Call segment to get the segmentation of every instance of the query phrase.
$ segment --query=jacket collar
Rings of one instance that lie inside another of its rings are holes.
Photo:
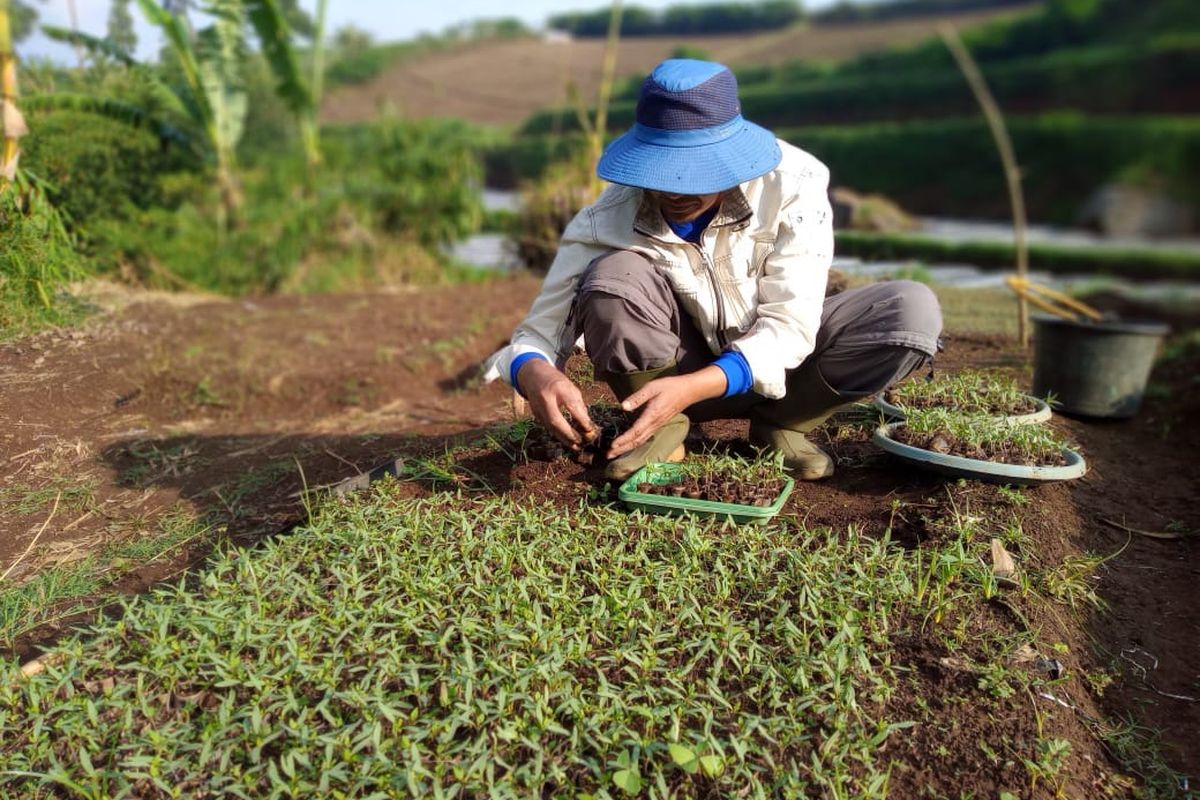
[[[735,231],[746,227],[753,213],[751,206],[740,187],[735,187],[724,193],[717,213],[708,227],[734,226]],[[675,235],[647,191],[642,191],[637,213],[633,225],[635,231],[640,234],[658,239],[667,239]]]

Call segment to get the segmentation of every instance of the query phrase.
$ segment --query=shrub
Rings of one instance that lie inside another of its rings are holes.
[[[385,120],[373,124],[339,129],[326,139],[327,174],[340,176],[349,200],[369,210],[377,224],[388,233],[405,235],[431,246],[456,240],[477,231],[483,219],[483,210],[480,189],[483,174],[480,153],[484,143],[478,134],[462,122],[428,120],[404,122]]]
[[[72,309],[58,293],[62,285],[82,274],[81,267],[61,218],[39,187],[30,184],[25,177],[19,175],[16,183],[0,188],[0,277],[0,340],[8,339],[44,324],[54,324],[65,320]]]
[[[1118,112],[1191,111],[1200,83],[1200,37],[1164,37],[1147,46],[1093,46],[1064,50],[1042,57],[983,65],[985,77],[1002,107],[1028,111],[1066,107],[1091,112]],[[772,70],[772,74],[747,81],[739,70],[743,115],[766,127],[822,124],[853,121],[944,117],[976,113],[977,104],[962,76],[952,65],[932,70],[902,71],[844,75],[825,66],[800,63]],[[525,133],[545,133],[555,124],[572,131],[579,129],[576,117],[562,110],[536,112],[521,127]],[[609,129],[622,130],[633,122],[637,87],[609,110]]]
[[[437,246],[476,231],[481,221],[479,137],[463,124],[389,121],[333,131],[326,138],[326,161],[311,189],[299,153],[262,151],[242,177],[243,200],[237,221],[225,232],[216,224],[217,188],[199,175],[180,175],[160,182],[161,203],[124,217],[102,220],[93,229],[97,269],[161,288],[204,290],[233,294],[363,288],[374,279],[391,282],[412,279],[427,281],[437,277]]]
[[[782,130],[776,132],[783,138],[814,153],[832,168],[834,182],[862,191],[883,193],[909,210],[931,214],[953,209],[956,214],[1002,218],[1009,215],[1001,165],[983,119],[955,119],[938,121]],[[1165,178],[1169,190],[1184,200],[1195,202],[1195,189],[1186,176],[1200,174],[1200,122],[1188,117],[1095,117],[1067,112],[1009,119],[1008,126],[1023,174],[1030,217],[1046,222],[1071,223],[1089,196],[1098,188],[1133,168]]]
[[[47,183],[47,194],[52,203],[64,213],[72,229],[88,237],[94,224],[103,219],[131,219],[138,210],[162,205],[165,200],[160,184],[159,175],[195,167],[195,159],[176,145],[165,143],[150,130],[138,128],[94,114],[74,111],[38,111],[29,113],[31,134],[23,140],[22,166]]]
[[[791,0],[762,0],[758,2],[725,2],[700,5],[684,4],[670,6],[660,13],[640,6],[628,6],[622,14],[620,31],[623,36],[642,36],[724,34],[781,28],[803,19],[802,5]],[[576,12],[554,15],[548,21],[548,26],[581,37],[601,37],[607,34],[611,10],[605,8],[589,12]]]
[[[1003,218],[1009,215],[1002,169],[989,130],[981,118],[778,129],[777,135],[815,154],[831,167],[835,185],[853,186],[858,192],[883,194],[915,212]],[[1174,197],[1196,203],[1198,189],[1188,178],[1200,173],[1200,121],[1190,117],[1143,116],[1135,117],[1097,117],[1068,112],[1009,118],[1008,124],[1022,172],[1031,218],[1047,222],[1070,224],[1091,194],[1104,184],[1132,175],[1159,180]],[[529,178],[541,175],[559,152],[569,152],[579,137],[524,137],[493,148],[488,161],[497,172]]]
[[[581,152],[573,158],[555,164],[536,180],[529,182],[522,187],[520,210],[516,222],[514,236],[518,258],[527,267],[540,273],[547,271],[557,251],[561,234],[569,222],[582,208],[595,199],[592,162]]]

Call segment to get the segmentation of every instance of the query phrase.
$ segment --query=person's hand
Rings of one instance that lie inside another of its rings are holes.
[[[710,366],[696,372],[685,375],[658,378],[631,395],[620,405],[626,412],[642,407],[642,412],[632,426],[613,441],[607,457],[612,459],[632,450],[644,443],[668,421],[694,403],[723,395],[727,384],[725,376],[720,367]]]
[[[529,403],[533,416],[559,440],[573,449],[578,450],[582,439],[581,432],[588,433],[594,429],[580,390],[566,375],[543,358],[531,359],[521,366],[516,377],[518,385]],[[568,410],[579,430],[563,416],[562,409]]]

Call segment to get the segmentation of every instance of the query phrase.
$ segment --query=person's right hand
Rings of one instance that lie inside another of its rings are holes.
[[[518,385],[528,402],[534,417],[558,439],[573,449],[579,449],[582,438],[580,431],[589,433],[593,428],[582,394],[578,388],[566,375],[543,358],[529,359],[519,370],[516,377]],[[563,409],[567,410],[576,422],[574,427],[562,414]]]

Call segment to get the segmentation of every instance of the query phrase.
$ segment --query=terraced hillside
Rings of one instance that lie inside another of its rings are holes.
[[[600,75],[603,40],[553,42],[528,39],[469,45],[399,63],[366,84],[342,87],[329,94],[322,113],[326,122],[351,123],[374,118],[387,103],[404,117],[456,117],[478,123],[507,125],[518,123],[540,108],[565,104],[569,82],[585,97],[595,97]],[[713,58],[732,65],[776,64],[797,60],[838,60],[914,43],[928,38],[943,20],[964,27],[1023,12],[1007,9],[868,24],[801,27],[761,34],[720,37],[626,39],[621,45],[617,69],[621,76],[643,74],[680,45],[699,49]]]

